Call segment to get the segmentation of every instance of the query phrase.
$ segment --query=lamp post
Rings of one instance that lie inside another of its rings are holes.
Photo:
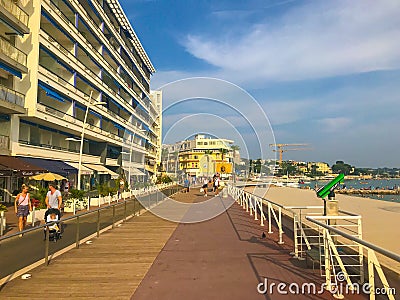
[[[132,159],[133,141],[133,135],[131,135],[130,144],[129,159],[128,176],[128,180],[129,188],[131,188],[131,167]],[[142,130],[137,130],[140,132],[147,132],[147,130],[141,129]],[[120,153],[123,154],[128,154],[128,152],[124,152],[124,151]]]
[[[83,146],[85,129],[87,120],[88,113],[91,106],[104,105],[108,104],[105,102],[98,102],[92,103],[92,99],[93,91],[92,89],[90,92],[89,100],[89,104],[87,105],[83,123],[82,128],[80,143],[79,161],[78,166],[78,176],[77,189],[80,190],[81,188],[81,182],[82,164]],[[72,138],[68,138],[65,140],[77,140],[73,138]]]

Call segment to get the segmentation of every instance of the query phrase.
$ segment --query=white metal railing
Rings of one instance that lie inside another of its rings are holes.
[[[317,230],[316,226],[308,226],[304,224],[304,220],[305,216],[310,215],[322,215],[324,207],[322,206],[285,206],[285,210],[291,211],[293,220],[293,233],[294,249],[293,253],[294,257],[300,259],[304,259],[306,254],[306,250],[311,250],[311,247],[315,246],[319,246],[320,242],[320,237]]]
[[[370,299],[375,299],[375,290],[374,271],[376,270],[383,285],[384,293],[390,299],[394,299],[394,289],[390,287],[376,256],[375,251],[400,263],[400,256],[371,244],[362,240],[362,224],[360,215],[344,211],[339,211],[340,215],[336,216],[323,216],[323,206],[283,206],[245,191],[232,185],[228,185],[228,192],[250,215],[254,215],[256,221],[260,215],[260,225],[264,227],[264,222],[268,217],[269,228],[268,233],[272,233],[271,222],[274,220],[279,230],[279,242],[282,243],[282,215],[293,218],[294,250],[293,255],[301,260],[314,245],[317,250],[321,273],[325,278],[325,287],[331,291],[335,291],[335,297],[340,297],[340,289],[337,293],[338,280],[344,279],[350,294],[360,284],[364,282],[364,250],[367,249],[369,285],[370,289]]]
[[[386,257],[391,259],[397,263],[400,263],[400,257],[399,255],[379,247],[363,240],[351,234],[338,229],[334,226],[327,224],[328,218],[307,216],[306,219],[315,224],[322,229],[324,250],[324,267],[325,271],[326,287],[328,290],[332,290],[338,286],[337,282],[332,283],[332,276],[337,280],[338,278],[337,269],[339,269],[344,280],[346,281],[348,289],[354,293],[354,290],[360,287],[352,280],[339,252],[338,246],[335,242],[335,238],[341,238],[351,242],[351,246],[355,244],[359,247],[361,252],[366,251],[368,267],[368,284],[369,298],[372,300],[376,298],[377,285],[375,279],[375,271],[383,286],[380,290],[380,295],[386,295],[390,300],[394,300],[395,289],[390,287],[389,283],[377,258],[375,251]],[[363,282],[363,276],[360,281]],[[363,264],[362,260],[359,264]]]
[[[282,212],[283,206],[258,196],[245,191],[244,190],[228,184],[228,194],[232,196],[236,201],[240,205],[248,212],[249,212],[251,216],[254,215],[254,219],[258,221],[258,214],[260,214],[260,225],[264,227],[264,221],[268,219],[268,232],[269,234],[273,233],[272,228],[272,221],[274,221],[278,228],[279,239],[278,243],[283,245],[283,237]],[[266,215],[264,210],[264,209],[266,210]]]

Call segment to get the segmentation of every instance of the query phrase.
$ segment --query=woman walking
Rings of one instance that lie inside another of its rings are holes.
[[[29,191],[29,187],[27,185],[23,184],[21,189],[21,193],[20,193],[16,196],[15,203],[15,212],[18,218],[18,226],[20,231],[23,231],[26,225],[27,217],[32,209],[30,198],[30,196],[28,192]],[[22,234],[20,234],[20,237],[22,237]]]

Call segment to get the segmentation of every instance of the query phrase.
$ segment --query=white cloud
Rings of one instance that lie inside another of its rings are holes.
[[[349,128],[352,122],[352,120],[348,118],[342,117],[337,117],[335,118],[326,118],[318,120],[318,122],[322,131],[331,132],[331,133],[336,132],[340,132],[341,130]]]
[[[362,1],[332,1],[314,2],[301,6],[297,6],[283,15],[272,23],[267,21],[254,25],[245,35],[226,38],[233,34],[215,32],[212,38],[204,35],[189,35],[184,43],[188,52],[212,65],[220,68],[219,76],[237,82],[272,80],[299,80],[357,73],[378,70],[396,69],[400,67],[400,1]]]

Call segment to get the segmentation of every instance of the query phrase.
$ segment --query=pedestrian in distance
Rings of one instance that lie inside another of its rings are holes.
[[[21,188],[21,193],[19,193],[16,197],[14,207],[15,205],[15,211],[16,215],[18,218],[18,226],[20,231],[23,231],[26,225],[27,219],[27,217],[32,209],[31,200],[30,202],[29,188],[27,185],[23,184]],[[20,237],[22,237],[22,234],[20,234]]]
[[[184,181],[184,186],[186,194],[187,193],[189,193],[190,182],[188,178],[187,177]]]

